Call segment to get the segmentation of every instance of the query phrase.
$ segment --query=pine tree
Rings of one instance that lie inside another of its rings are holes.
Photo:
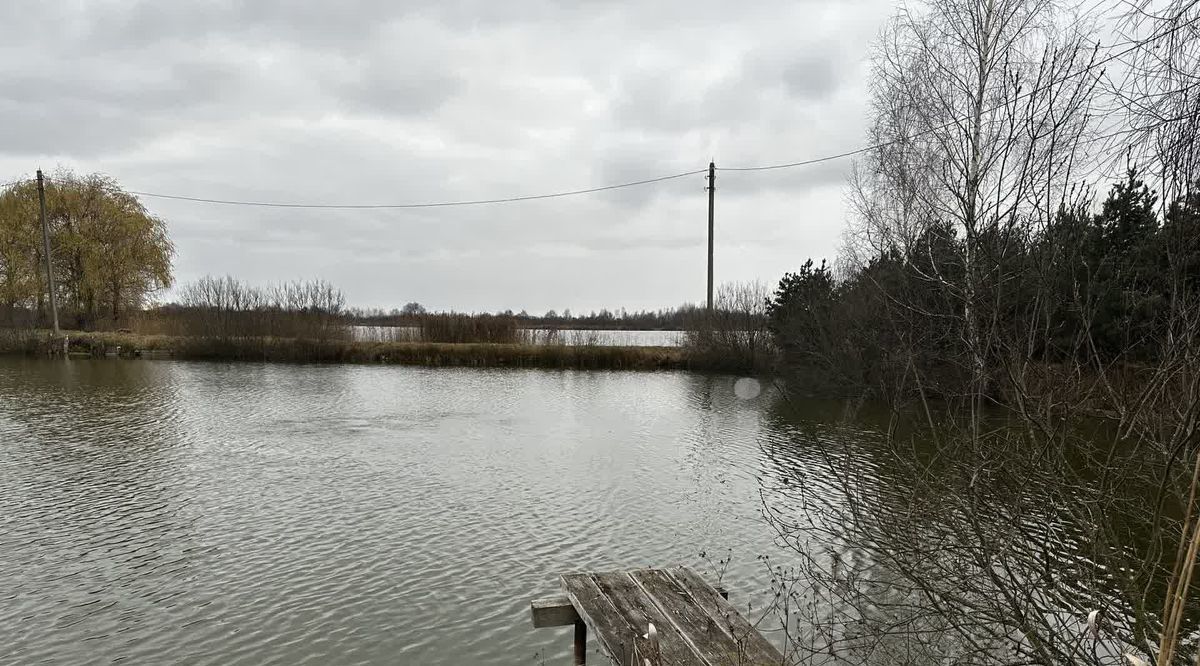
[[[1143,182],[1135,168],[1130,168],[1124,181],[1113,186],[1096,220],[1100,241],[1100,255],[1091,259],[1097,264],[1093,273],[1097,296],[1093,335],[1097,350],[1106,361],[1122,356],[1132,360],[1143,358],[1152,353],[1157,329],[1155,324],[1162,306],[1162,294],[1158,242],[1157,195]]]

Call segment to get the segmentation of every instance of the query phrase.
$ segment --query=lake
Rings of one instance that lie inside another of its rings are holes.
[[[659,346],[672,347],[681,346],[685,332],[668,330],[611,330],[589,329],[518,329],[518,337],[522,342],[534,344],[596,345],[607,346],[632,346],[636,347]],[[415,327],[364,326],[352,326],[354,339],[366,341],[416,341],[420,339],[420,329]]]
[[[831,427],[837,404],[784,405],[780,394],[733,378],[675,372],[635,373],[105,360],[0,360],[0,636],[0,663],[395,664],[568,663],[571,629],[532,629],[527,606],[531,598],[556,594],[559,572],[686,564],[715,579],[718,559],[733,555],[722,579],[737,606],[760,605],[772,588],[761,554],[786,563],[790,557],[762,516],[763,496],[788,510],[789,489],[802,481],[816,489],[829,482],[814,442],[835,437],[868,451],[879,435],[871,425]],[[856,464],[857,484],[876,484],[878,465],[868,453]]]
[[[570,630],[532,629],[527,613],[531,597],[557,593],[556,575],[566,571],[683,563],[705,570],[699,552],[736,553],[725,581],[742,601],[768,588],[755,556],[773,545],[758,511],[758,476],[771,471],[759,441],[773,434],[760,408],[767,395],[743,401],[733,393],[733,380],[681,373],[605,373],[123,361],[0,359],[0,462],[5,490],[0,496],[0,630],[6,662],[106,663],[115,660],[240,664],[283,663],[535,663],[569,658]]]

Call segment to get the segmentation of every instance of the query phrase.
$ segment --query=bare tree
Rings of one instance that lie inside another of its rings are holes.
[[[347,338],[349,333],[344,315],[345,296],[338,288],[323,280],[299,281],[281,283],[262,288],[247,284],[230,276],[220,277],[206,276],[183,286],[180,295],[180,304],[184,310],[178,315],[183,334],[220,340],[258,338],[300,338],[322,341]]]
[[[770,363],[773,353],[766,317],[769,289],[764,283],[755,281],[724,283],[718,286],[712,313],[696,308],[688,317],[684,341],[685,347],[694,358],[703,358],[708,367],[745,371],[760,369]]]
[[[976,393],[983,391],[984,343],[980,336],[988,323],[980,311],[980,284],[995,267],[978,257],[986,238],[1053,212],[1068,190],[1080,140],[1087,130],[1094,80],[1077,74],[1085,70],[1094,52],[1087,47],[1081,24],[1061,26],[1052,0],[932,0],[918,8],[905,8],[889,27],[877,52],[873,89],[875,122],[870,136],[880,147],[856,167],[851,199],[859,215],[859,255],[876,256],[891,250],[911,251],[932,226],[946,225],[963,236],[960,278],[942,274],[936,261],[922,278],[946,290],[959,303]]]
[[[1200,27],[1200,3],[1195,0],[1137,1],[1117,5],[1124,12],[1122,25],[1131,44],[1121,62],[1123,75],[1109,78],[1110,88],[1123,114],[1118,117],[1112,148],[1121,156],[1128,155],[1153,169],[1165,203],[1193,191],[1200,177]]]

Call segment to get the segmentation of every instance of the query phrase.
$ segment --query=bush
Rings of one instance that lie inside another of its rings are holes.
[[[182,288],[180,305],[159,309],[155,322],[142,322],[155,332],[206,339],[235,340],[246,338],[293,338],[319,340],[341,340],[350,338],[350,328],[343,314],[345,299],[341,291],[323,280],[283,283],[262,288],[247,284],[228,276],[221,278],[207,276]]]
[[[450,313],[451,314],[426,314],[419,319],[420,339],[425,342],[450,343],[486,343],[513,344],[519,342],[516,317],[499,315],[470,315]]]
[[[684,349],[695,366],[711,369],[748,372],[769,369],[773,364],[775,354],[768,331],[766,313],[768,289],[761,283],[756,281],[745,283],[727,283],[720,286],[715,296],[714,308],[711,313],[697,308],[692,310],[686,318]]]

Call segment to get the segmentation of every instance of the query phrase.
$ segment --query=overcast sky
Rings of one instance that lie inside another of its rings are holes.
[[[710,159],[729,167],[796,161],[859,147],[865,136],[867,55],[894,3],[880,0],[630,1],[537,2],[478,0],[455,2],[248,0],[244,2],[112,2],[3,3],[0,20],[0,181],[60,167],[108,173],[130,190],[211,198],[306,203],[390,204],[520,196],[606,185],[703,168]],[[645,186],[550,200],[458,208],[340,211],[238,207],[144,198],[145,205],[166,220],[177,247],[176,278],[183,283],[205,274],[230,274],[255,283],[319,276],[340,285],[354,305],[391,307],[415,300],[431,308],[457,310],[656,308],[704,300],[707,198],[702,174]],[[718,172],[716,212],[716,281],[775,280],[810,257],[833,257],[846,221],[843,162],[757,173]]]

